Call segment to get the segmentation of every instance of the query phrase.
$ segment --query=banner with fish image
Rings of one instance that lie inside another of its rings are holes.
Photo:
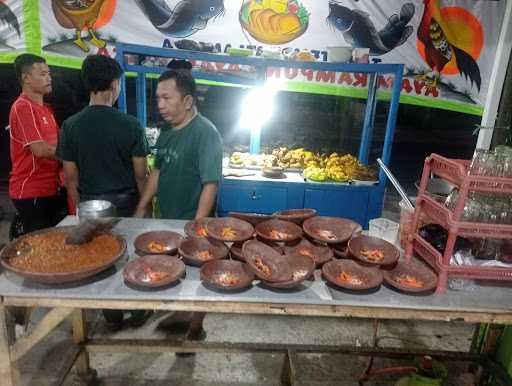
[[[25,43],[23,27],[24,13],[23,2],[19,0],[0,0],[0,61],[10,61],[13,56],[18,54],[17,52],[26,49]]]
[[[369,49],[371,58],[380,60],[384,63],[404,63],[405,70],[401,102],[452,110],[478,115],[482,114],[504,14],[505,1],[444,0],[159,0],[41,0],[39,9],[43,52],[50,56],[52,64],[79,66],[81,59],[91,52],[114,56],[115,42],[125,42],[150,46],[209,51],[224,53],[227,48],[253,48],[258,56],[275,52],[296,53],[297,57],[328,61],[329,47],[346,46]],[[286,80],[286,87],[292,90],[362,97],[362,91],[368,84],[355,74],[334,74],[320,72],[286,71],[276,69],[268,74]],[[378,83],[384,91],[392,86],[392,78],[382,78]],[[215,71],[217,67],[207,63],[195,63]]]

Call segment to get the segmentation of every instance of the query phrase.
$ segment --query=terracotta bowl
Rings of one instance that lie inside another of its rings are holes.
[[[208,236],[220,241],[231,242],[240,242],[245,241],[249,239],[253,236],[254,230],[253,226],[249,223],[245,221],[236,218],[228,217],[223,218],[216,218],[208,221],[206,225],[206,229]],[[229,228],[234,232],[234,235],[230,237],[223,235],[223,231]]]
[[[346,242],[361,226],[357,223],[351,220],[347,219],[332,217],[320,216],[316,216],[304,221],[303,228],[307,235],[312,238],[323,243],[334,244],[338,244]]]
[[[141,287],[153,288],[166,286],[176,282],[182,278],[185,272],[185,266],[183,262],[175,256],[159,255],[146,255],[131,261],[123,268],[123,276],[125,281],[136,286]],[[159,281],[157,276],[152,281],[150,276],[147,276],[152,272],[158,275],[160,273],[164,274]]]
[[[134,244],[137,253],[144,255],[169,254],[174,254],[177,250],[183,238],[181,235],[175,232],[161,230],[163,231],[153,231],[144,233],[140,235],[135,239]],[[159,246],[161,246],[165,249],[162,251],[151,248],[150,243],[155,243]]]
[[[367,264],[378,265],[390,265],[395,263],[400,258],[400,252],[394,245],[382,239],[370,236],[360,235],[350,240],[348,244],[348,250],[350,255]],[[365,256],[362,254],[364,250],[380,250],[383,254],[382,258],[372,258]]]
[[[127,247],[126,242],[121,236],[108,233],[107,234],[116,239],[119,244],[119,252],[113,256],[107,261],[89,267],[70,269],[64,272],[52,273],[32,271],[22,269],[13,265],[10,260],[12,256],[16,256],[20,246],[35,235],[50,235],[55,232],[62,232],[69,233],[76,227],[72,226],[59,227],[49,228],[25,234],[8,243],[0,252],[0,257],[1,265],[6,269],[18,275],[28,279],[34,282],[49,284],[60,284],[80,281],[93,276],[108,269],[119,261],[125,254]]]
[[[411,262],[400,261],[392,270],[383,270],[384,281],[391,286],[404,292],[417,293],[431,291],[437,287],[437,275],[429,268],[424,264],[416,260],[412,260]],[[421,282],[414,285],[410,285],[403,279],[407,279],[407,275]]]
[[[287,221],[280,220],[276,219],[272,219],[258,224],[255,228],[256,234],[263,239],[275,242],[290,242],[299,239],[302,235],[302,230],[297,224]]]
[[[237,218],[239,219],[250,223],[251,225],[255,226],[261,222],[269,220],[273,218],[273,216],[271,215],[256,213],[233,212],[232,212],[229,212],[227,216]]]
[[[306,280],[312,275],[315,268],[315,263],[312,258],[299,254],[290,254],[284,256],[284,257],[292,271],[292,279],[288,281],[284,282],[273,282],[261,281],[265,285],[274,288],[279,288],[286,289],[293,288],[299,286],[302,282]]]
[[[242,251],[247,263],[252,270],[259,278],[268,282],[285,282],[292,279],[292,271],[287,261],[284,257],[271,247],[257,240],[250,240],[243,244]],[[265,272],[262,268],[265,265],[269,272]]]
[[[320,266],[329,261],[333,258],[333,251],[329,247],[325,246],[315,245],[307,240],[302,240],[299,244],[293,247],[284,247],[285,254],[299,254],[313,259],[316,265],[316,266]]]
[[[187,236],[190,237],[206,237],[207,235],[206,230],[206,226],[207,222],[211,220],[213,218],[206,217],[208,218],[202,218],[197,220],[193,220],[186,223],[184,227],[184,231]]]
[[[200,279],[205,285],[211,288],[224,291],[237,291],[250,287],[255,277],[254,274],[247,265],[238,261],[228,260],[215,260],[207,263],[202,266],[200,272]],[[236,280],[236,283],[231,284],[222,280],[227,275],[231,275],[230,279]]]
[[[226,258],[229,252],[228,248],[221,242],[203,237],[192,237],[182,241],[179,249],[179,253],[183,258],[184,262],[189,265],[196,266],[200,266],[209,261]]]
[[[290,210],[285,210],[273,213],[273,215],[278,219],[286,221],[290,221],[300,225],[306,220],[316,215],[316,209],[292,209]]]
[[[326,263],[322,268],[323,277],[330,283],[339,287],[351,290],[364,290],[374,288],[378,286],[382,283],[383,277],[381,270],[375,267],[364,266],[352,260],[337,260]],[[348,276],[348,278],[359,279],[361,283],[352,282],[349,280],[342,280],[341,276],[344,271]]]

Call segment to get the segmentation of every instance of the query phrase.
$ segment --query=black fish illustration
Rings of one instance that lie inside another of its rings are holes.
[[[7,5],[1,2],[0,3],[0,22],[4,22],[5,23],[11,28],[15,30],[18,36],[21,36],[20,27],[17,17]]]
[[[164,34],[171,37],[181,38],[189,36],[206,27],[209,20],[224,15],[225,11],[223,0],[182,0],[177,3],[172,11],[165,0],[135,0],[138,5],[155,27]]]
[[[377,32],[373,22],[368,14],[360,10],[349,8],[336,1],[329,1],[329,14],[327,18],[327,22],[342,33],[345,41],[353,47],[362,48],[370,48],[370,55],[382,55],[405,43],[409,37],[413,32],[413,27],[408,25],[415,12],[414,4],[410,3],[406,3],[402,7],[399,15],[395,14],[388,18],[388,22],[382,30]]]

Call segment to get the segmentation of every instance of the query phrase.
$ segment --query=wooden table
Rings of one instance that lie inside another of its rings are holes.
[[[31,283],[9,272],[0,274],[0,378],[5,386],[19,386],[19,373],[16,362],[66,318],[72,318],[74,340],[77,345],[77,356],[69,360],[69,369],[75,362],[80,375],[90,375],[89,353],[110,351],[135,352],[163,352],[174,351],[185,352],[208,351],[239,352],[283,352],[287,354],[283,370],[283,383],[292,384],[294,376],[293,357],[298,352],[356,352],[360,355],[369,354],[384,354],[379,348],[333,347],[271,344],[170,341],[95,340],[88,338],[84,315],[86,309],[122,309],[176,310],[226,313],[342,317],[436,321],[464,321],[470,323],[512,324],[512,288],[505,286],[478,286],[472,291],[448,291],[445,295],[411,296],[398,293],[383,286],[371,295],[343,292],[327,285],[317,276],[315,281],[307,282],[297,290],[282,292],[268,289],[258,284],[241,293],[218,293],[203,286],[199,279],[199,269],[187,266],[187,277],[178,285],[159,291],[139,291],[124,285],[121,268],[126,264],[126,257],[112,269],[81,284],[53,286]],[[8,330],[10,322],[5,309],[10,306],[37,307],[47,307],[52,309],[29,334],[14,342],[9,341]],[[128,240],[128,259],[134,259],[133,240],[138,234],[151,230],[172,230],[182,233],[184,221],[141,219],[123,219],[114,230]],[[67,217],[61,225],[71,225],[77,220],[73,217]],[[461,353],[443,353],[449,356],[460,357]],[[89,384],[94,384],[94,377],[89,377]],[[397,355],[402,351],[393,350]]]

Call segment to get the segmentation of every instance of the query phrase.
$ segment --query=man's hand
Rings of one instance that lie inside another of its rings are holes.
[[[134,214],[134,217],[143,218],[145,217],[147,213],[153,198],[157,192],[159,177],[159,169],[155,169],[150,175],[148,179],[141,197]]]

